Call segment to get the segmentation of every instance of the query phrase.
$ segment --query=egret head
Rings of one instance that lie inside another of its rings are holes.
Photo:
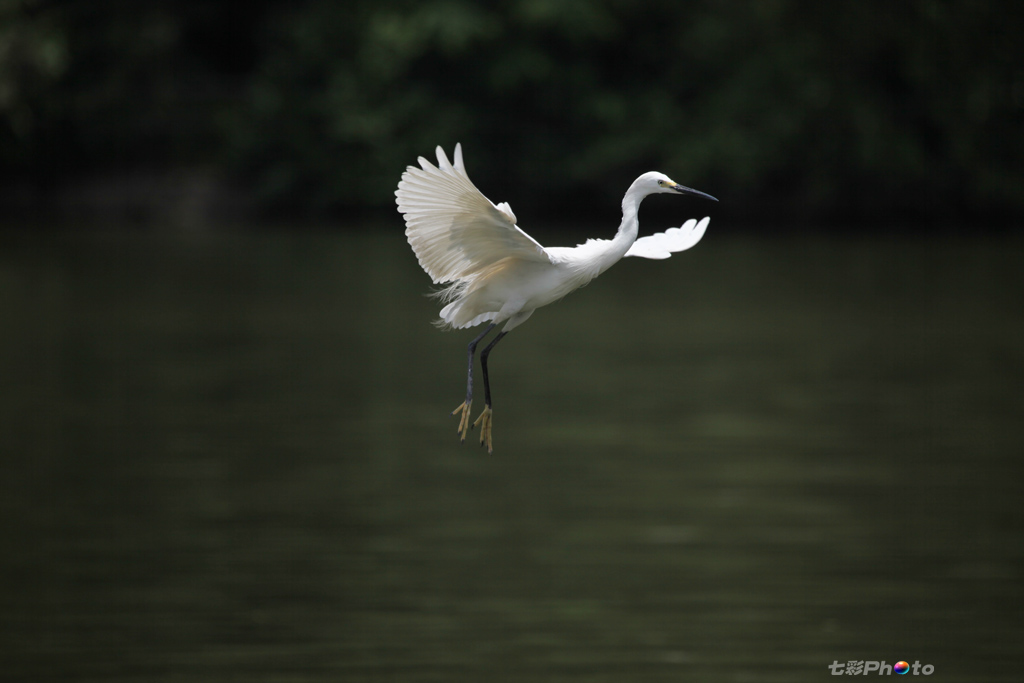
[[[689,194],[705,198],[717,202],[717,199],[705,193],[678,184],[662,173],[652,171],[642,175],[634,182],[633,187],[645,194],[664,193],[670,193]]]

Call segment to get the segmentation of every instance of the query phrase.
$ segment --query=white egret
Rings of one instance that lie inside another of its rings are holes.
[[[471,183],[464,166],[461,145],[456,145],[452,164],[441,147],[437,147],[437,167],[420,156],[420,168],[408,166],[396,190],[398,210],[405,217],[407,238],[420,264],[434,282],[448,285],[437,294],[445,302],[438,323],[454,330],[491,322],[468,346],[468,374],[466,400],[451,413],[460,416],[458,431],[463,442],[470,425],[470,411],[473,398],[473,367],[476,347],[496,325],[505,322],[503,329],[481,352],[485,408],[472,426],[481,426],[480,443],[492,451],[492,404],[488,372],[488,356],[497,343],[511,331],[528,319],[537,308],[551,303],[585,285],[627,255],[661,260],[695,245],[703,236],[710,219],[688,220],[683,226],[638,239],[638,208],[644,197],[656,193],[682,193],[717,201],[713,196],[679,185],[660,172],[646,172],[632,183],[622,201],[622,220],[613,240],[593,239],[575,247],[543,247],[517,226],[517,220],[508,203],[493,204]]]

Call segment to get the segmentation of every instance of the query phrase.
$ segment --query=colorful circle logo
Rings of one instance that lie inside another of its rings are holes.
[[[902,675],[907,673],[910,669],[910,665],[905,661],[898,661],[893,667],[894,672]]]

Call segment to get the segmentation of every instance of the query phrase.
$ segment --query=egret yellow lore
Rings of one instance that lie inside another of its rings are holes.
[[[593,239],[575,247],[544,247],[517,226],[517,220],[508,203],[493,204],[471,183],[464,166],[461,144],[456,144],[453,164],[439,145],[436,166],[420,156],[419,167],[408,166],[396,190],[398,210],[406,221],[406,236],[421,266],[436,284],[447,285],[437,294],[445,302],[438,323],[453,330],[491,323],[468,345],[468,372],[466,400],[451,413],[460,417],[458,432],[463,442],[470,427],[475,350],[478,344],[501,322],[505,326],[480,354],[484,385],[484,409],[472,426],[480,426],[480,443],[492,452],[492,403],[488,370],[488,356],[500,340],[530,317],[536,309],[556,301],[594,279],[625,256],[661,259],[694,246],[703,236],[710,219],[688,220],[682,226],[638,239],[638,210],[643,198],[656,193],[688,194],[716,201],[713,196],[679,185],[659,172],[646,172],[631,184],[622,201],[622,220],[613,240]]]

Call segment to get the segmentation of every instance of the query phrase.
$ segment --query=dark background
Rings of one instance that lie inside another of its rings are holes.
[[[5,681],[116,682],[480,681],[807,682],[831,680],[830,663],[905,660],[935,667],[929,682],[1018,682],[1024,669],[1024,432],[1024,233],[1024,2],[645,1],[605,0],[216,2],[0,1],[0,675]],[[624,190],[639,173],[657,169],[722,201],[651,196],[641,208],[641,235],[709,214],[711,225],[698,247],[661,262],[630,258],[515,330],[491,355],[495,453],[458,442],[451,410],[465,397],[465,346],[475,331],[444,334],[431,326],[439,307],[405,237],[392,195],[405,166],[461,141],[470,176],[493,201],[509,201],[528,232],[547,246],[613,235]]]
[[[724,200],[717,217],[730,223],[820,230],[878,225],[966,232],[1019,226],[1024,211],[1024,74],[1020,37],[1024,32],[1024,3],[977,0],[824,3],[813,0],[642,2],[630,0],[507,0],[485,3],[450,0],[367,0],[245,3],[155,0],[150,2],[9,0],[0,6],[0,183],[6,212],[142,220],[173,215],[185,223],[243,215],[249,220],[393,218],[393,187],[404,166],[461,140],[472,177],[485,192],[498,186],[528,226],[544,220],[564,225],[602,218],[612,224],[623,189],[641,172],[654,168]]]

